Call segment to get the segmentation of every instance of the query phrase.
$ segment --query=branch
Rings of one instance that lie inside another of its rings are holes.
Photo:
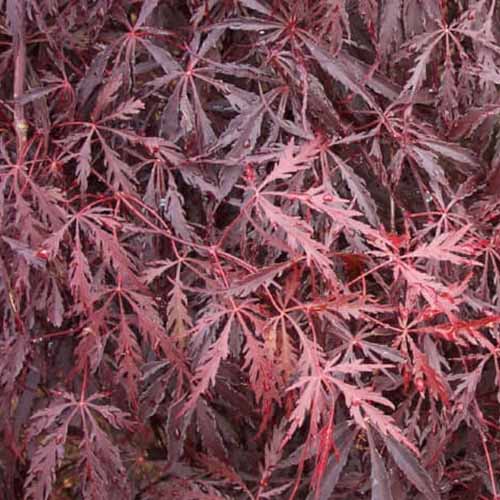
[[[10,0],[10,11],[17,19],[10,19],[12,32],[14,41],[14,62],[15,66],[14,73],[14,124],[16,132],[17,157],[18,161],[22,154],[23,149],[27,139],[28,125],[25,119],[24,110],[24,105],[20,100],[24,93],[24,89],[26,72],[26,54],[25,31],[25,0]]]

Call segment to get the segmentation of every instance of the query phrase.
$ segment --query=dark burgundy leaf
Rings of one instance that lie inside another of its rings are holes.
[[[389,452],[397,465],[408,479],[428,500],[441,498],[431,477],[428,472],[410,450],[390,436],[382,436]]]

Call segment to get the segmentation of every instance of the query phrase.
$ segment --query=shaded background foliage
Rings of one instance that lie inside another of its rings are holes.
[[[0,401],[0,483],[6,499],[301,498],[320,499],[499,498],[498,487],[500,224],[499,52],[500,5],[494,0],[280,0],[3,0],[0,4],[0,156]]]

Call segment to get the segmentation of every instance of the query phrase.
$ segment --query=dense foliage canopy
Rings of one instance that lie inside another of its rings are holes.
[[[89,499],[323,499],[500,499],[500,93],[500,1],[483,0],[0,0],[0,488],[6,500]]]

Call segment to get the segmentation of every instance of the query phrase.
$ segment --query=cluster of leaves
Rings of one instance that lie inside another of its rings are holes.
[[[0,0],[0,322],[0,487],[6,499],[292,499],[485,499],[500,499],[500,198],[500,2],[486,0]]]

